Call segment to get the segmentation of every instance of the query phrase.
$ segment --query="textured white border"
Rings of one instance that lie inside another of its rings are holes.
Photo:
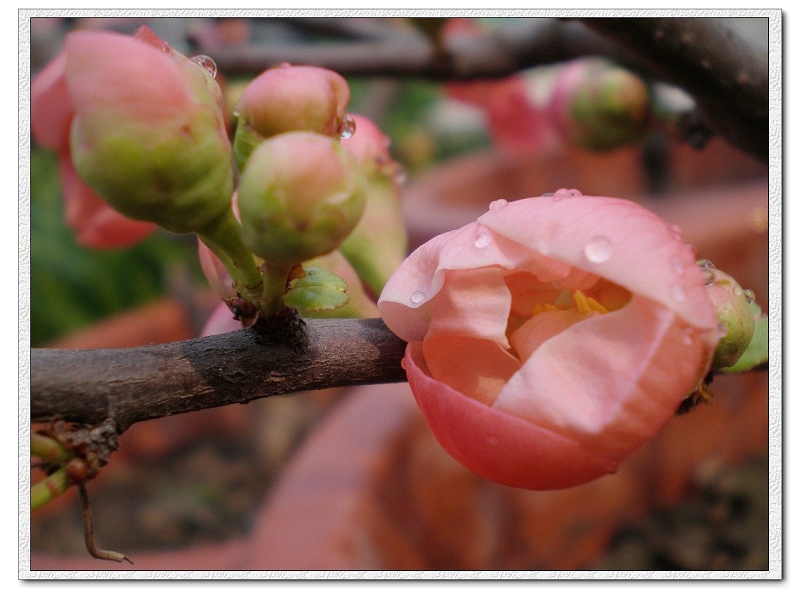
[[[19,464],[19,497],[18,508],[19,552],[18,571],[20,579],[327,579],[451,579],[780,579],[783,575],[782,461],[783,457],[782,368],[782,266],[783,252],[782,169],[783,125],[782,100],[782,61],[783,57],[782,14],[780,10],[734,10],[728,9],[696,10],[652,9],[630,10],[575,10],[409,9],[328,10],[320,9],[229,10],[213,9],[114,10],[106,9],[18,9],[19,51],[19,223],[18,232],[19,268]],[[205,17],[255,16],[345,16],[374,17],[397,16],[531,17],[580,16],[654,16],[769,17],[770,126],[769,191],[769,248],[770,288],[768,311],[770,320],[769,354],[770,494],[770,570],[765,572],[539,572],[457,572],[437,571],[415,572],[238,572],[234,571],[218,572],[107,572],[103,571],[45,572],[30,570],[29,458],[30,424],[30,333],[29,329],[30,237],[29,173],[30,159],[30,49],[29,44],[30,18],[48,16]]]

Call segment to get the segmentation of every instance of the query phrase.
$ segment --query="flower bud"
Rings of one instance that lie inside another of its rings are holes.
[[[285,63],[277,67],[266,70],[249,84],[242,94],[236,110],[239,118],[233,150],[241,168],[253,149],[264,139],[281,133],[293,131],[309,131],[332,137],[340,134],[346,122],[345,110],[350,98],[350,90],[342,75],[326,69],[312,66],[293,66]]]
[[[335,250],[357,224],[364,210],[365,198],[362,177],[353,157],[334,139],[310,132],[292,132],[275,136],[263,142],[251,155],[241,177],[238,193],[238,203],[245,244],[270,265],[291,266]]]
[[[607,151],[638,140],[646,130],[650,114],[650,93],[644,82],[634,74],[603,58],[588,58],[577,60],[563,67],[556,80],[547,110],[554,125],[567,140],[590,151]]]
[[[207,230],[229,211],[233,182],[230,147],[220,104],[220,91],[212,76],[203,65],[173,51],[148,30],[134,38],[107,32],[76,32],[67,36],[65,73],[69,97],[75,110],[72,122],[70,143],[72,159],[80,177],[115,209],[132,218],[154,222],[175,233]]]
[[[749,345],[754,333],[755,322],[751,307],[752,293],[743,289],[732,277],[708,264],[704,269],[707,273],[710,284],[707,288],[708,295],[714,305],[719,325],[721,336],[715,352],[711,370],[715,370],[733,365],[737,362]]]

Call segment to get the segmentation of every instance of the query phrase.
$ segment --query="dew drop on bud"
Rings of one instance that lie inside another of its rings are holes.
[[[356,130],[356,123],[354,118],[350,114],[345,114],[343,121],[339,130],[339,133],[342,139],[348,139],[353,136]]]
[[[706,259],[702,259],[698,261],[697,262],[697,266],[704,269],[715,269],[714,265],[710,260]]]
[[[484,248],[491,244],[492,240],[490,235],[486,233],[480,233],[475,236],[474,243],[475,248]]]
[[[613,247],[610,241],[605,236],[596,236],[589,240],[584,249],[584,253],[587,259],[588,260],[593,263],[603,263],[609,260],[613,252]]]
[[[508,204],[508,201],[504,199],[499,199],[491,202],[489,207],[490,211],[498,211],[503,208]]]
[[[715,279],[715,275],[712,268],[704,268],[703,270],[704,282],[706,287],[713,286]]]
[[[738,285],[734,285],[733,294],[736,296],[742,296],[743,292],[743,291]]]
[[[726,323],[722,322],[721,321],[718,325],[719,338],[723,338],[727,335],[728,331],[728,327]]]
[[[747,289],[743,291],[745,297],[748,303],[752,304],[755,300],[755,293],[751,290]]]
[[[215,78],[217,74],[217,66],[214,60],[210,57],[206,55],[198,55],[193,57],[192,56],[192,60],[202,67],[212,78]]]
[[[425,293],[421,291],[414,291],[411,296],[410,299],[413,304],[418,304],[422,302],[425,298]]]
[[[676,284],[671,289],[671,294],[674,300],[680,302],[685,301],[686,297],[684,288],[680,285]]]

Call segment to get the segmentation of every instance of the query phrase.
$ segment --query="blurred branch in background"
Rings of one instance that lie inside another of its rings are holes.
[[[709,130],[717,132],[732,144],[766,162],[768,151],[768,65],[766,49],[753,45],[718,20],[707,18],[584,18],[576,21],[544,18],[516,19],[510,25],[494,27],[482,34],[434,42],[427,38],[420,27],[398,26],[369,19],[291,19],[294,25],[337,34],[349,40],[305,45],[259,43],[255,44],[211,47],[199,46],[197,50],[212,53],[219,67],[229,73],[253,74],[282,62],[313,64],[329,68],[344,75],[414,77],[438,80],[461,80],[504,77],[524,69],[590,55],[607,56],[649,77],[657,77],[684,89],[698,104],[699,116]]]

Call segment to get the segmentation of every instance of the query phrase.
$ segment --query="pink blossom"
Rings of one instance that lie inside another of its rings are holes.
[[[445,93],[448,97],[467,103],[482,109],[485,115],[488,128],[493,140],[501,150],[512,152],[523,152],[542,147],[554,141],[554,133],[544,112],[535,102],[528,78],[519,74],[504,78],[485,80],[449,82],[444,87]],[[482,33],[482,26],[470,19],[449,19],[442,32],[445,38],[451,42],[457,42],[459,38],[468,38]]]
[[[718,339],[717,320],[692,248],[684,243],[676,229],[639,205],[619,199],[583,196],[563,189],[552,196],[509,202],[499,200],[476,222],[433,239],[412,253],[385,286],[378,307],[388,327],[408,343],[404,365],[417,402],[439,441],[451,455],[476,472],[499,483],[534,489],[553,489],[573,486],[615,471],[624,459],[657,431],[706,374]]]

